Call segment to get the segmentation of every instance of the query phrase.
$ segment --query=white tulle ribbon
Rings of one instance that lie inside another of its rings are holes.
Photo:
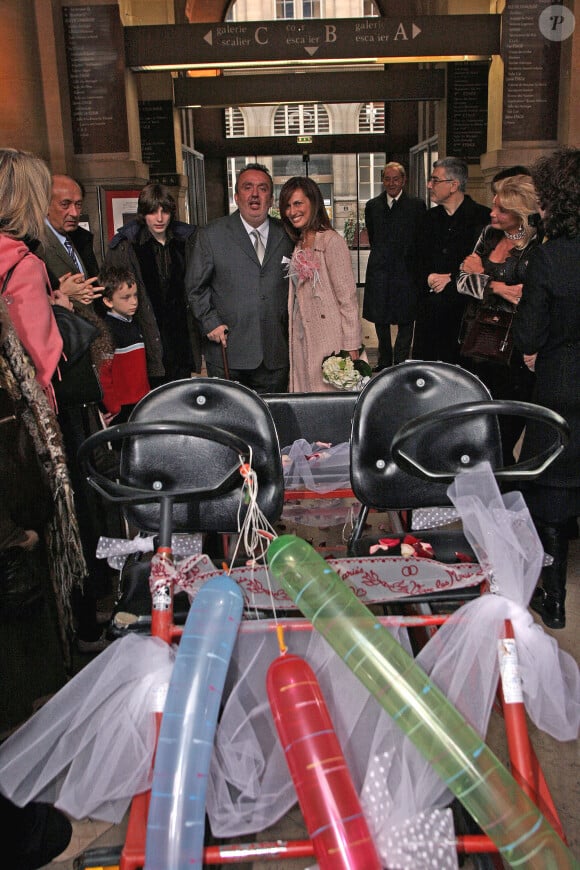
[[[100,559],[106,559],[109,566],[117,570],[121,570],[128,556],[137,553],[143,553],[152,552],[155,547],[155,536],[148,536],[137,535],[132,539],[119,539],[100,536],[97,546],[96,557]],[[189,556],[201,554],[202,548],[202,534],[177,534],[172,536],[172,551],[177,556]]]
[[[158,638],[129,635],[113,644],[86,666],[0,747],[0,790],[20,807],[35,799],[53,804],[77,819],[89,817],[120,824],[133,796],[150,786],[156,739],[155,712],[163,709],[163,698],[171,677],[174,658],[174,650]]]
[[[485,596],[462,609],[467,628],[456,633],[454,647],[459,657],[458,666],[467,650],[471,650],[474,661],[490,646],[490,638],[502,636],[503,620],[509,617],[514,628],[524,700],[528,714],[536,726],[559,740],[576,740],[580,727],[580,671],[573,657],[559,649],[557,642],[534,622],[527,608],[539,576],[543,560],[542,546],[523,498],[519,492],[510,492],[502,497],[488,462],[476,469],[460,474],[447,492],[461,516],[465,535],[478,556],[480,563],[492,576],[495,595]]]

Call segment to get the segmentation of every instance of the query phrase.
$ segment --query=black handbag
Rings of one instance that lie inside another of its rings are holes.
[[[514,312],[480,303],[474,313],[468,308],[464,314],[459,339],[461,355],[478,361],[498,363],[504,365],[509,365],[513,349],[513,339],[512,328]]]
[[[12,399],[5,389],[0,388],[0,447],[2,455],[0,466],[0,491],[2,495],[3,509],[17,526],[23,529],[33,529],[40,533],[54,514],[54,503],[47,473],[38,456],[33,440],[22,418],[20,404]],[[0,623],[26,616],[43,601],[43,577],[42,562],[35,548],[32,552],[16,546],[0,551]]]
[[[102,388],[90,355],[90,345],[99,336],[99,330],[95,325],[73,311],[58,305],[53,305],[53,311],[63,342],[63,355],[52,381],[58,408],[62,409],[87,404],[100,402],[102,398]]]
[[[90,351],[86,351],[84,355],[76,362],[71,364],[61,362],[57,371],[53,377],[52,383],[59,410],[99,402],[103,399],[102,389],[96,369],[91,360]]]
[[[95,325],[71,310],[59,305],[53,305],[53,311],[63,342],[63,353],[66,358],[65,365],[74,365],[89,349],[91,344],[99,335],[98,329]]]

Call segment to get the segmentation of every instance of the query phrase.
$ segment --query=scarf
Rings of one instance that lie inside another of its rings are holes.
[[[10,396],[22,409],[22,419],[32,439],[39,458],[46,471],[54,502],[54,514],[44,531],[48,555],[48,568],[56,602],[59,628],[66,666],[70,666],[70,643],[73,632],[71,601],[72,588],[76,585],[81,586],[87,570],[82,550],[61,433],[57,420],[47,397],[36,380],[34,368],[19,339],[10,320],[6,303],[0,297],[0,317],[4,333],[0,347],[0,383]]]

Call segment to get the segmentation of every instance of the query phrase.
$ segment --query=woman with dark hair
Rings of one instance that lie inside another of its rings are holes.
[[[346,241],[331,226],[318,185],[311,178],[295,177],[288,180],[281,189],[279,201],[280,214],[286,231],[295,244],[288,272],[290,281],[289,304],[290,392],[334,391],[334,387],[323,382],[322,363],[325,357],[341,350],[347,350],[353,360],[358,359],[362,341],[362,330],[359,313],[356,287]]]
[[[532,176],[537,193],[547,241],[532,252],[525,278],[522,297],[514,323],[514,340],[529,367],[535,367],[536,379],[533,401],[560,413],[568,422],[571,432],[570,442],[561,455],[536,481],[521,487],[545,550],[553,559],[553,563],[543,568],[540,586],[534,595],[531,605],[549,628],[557,629],[565,627],[565,608],[569,521],[580,514],[580,328],[580,149],[568,148],[540,160],[532,169]],[[547,433],[537,425],[527,424],[521,458],[532,455],[546,446]]]
[[[481,306],[514,317],[522,295],[522,285],[531,253],[538,244],[537,230],[527,219],[538,211],[536,192],[531,177],[521,174],[494,180],[494,196],[489,225],[483,229],[472,253],[463,260],[456,286],[459,293],[471,297],[466,307],[463,328],[467,329]],[[460,364],[477,374],[489,389],[494,399],[530,401],[535,375],[525,366],[522,353],[514,349],[509,364],[464,355],[460,348]],[[523,418],[505,417],[500,422],[504,460],[506,466],[514,462],[513,451],[525,424]]]
[[[151,386],[191,376],[192,371],[200,371],[201,363],[199,330],[190,315],[186,299],[184,278],[186,267],[196,230],[195,226],[176,220],[177,205],[167,186],[151,183],[144,187],[139,196],[137,218],[119,229],[109,245],[104,265],[124,268],[135,274],[139,292],[138,319],[144,339],[149,378]]]

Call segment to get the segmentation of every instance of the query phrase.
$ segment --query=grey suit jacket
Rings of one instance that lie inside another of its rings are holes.
[[[74,274],[78,271],[77,266],[68,254],[60,241],[47,223],[46,225],[46,232],[42,247],[38,252],[46,264],[50,280],[52,285],[58,287],[58,278],[69,272]],[[80,255],[77,250],[80,262],[85,266]]]
[[[279,220],[270,218],[268,241],[263,263],[260,264],[238,211],[231,215],[221,218],[198,230],[193,253],[186,274],[186,290],[193,313],[198,320],[204,337],[222,323],[228,326],[228,364],[233,369],[255,370],[262,362],[271,370],[288,366],[288,280],[281,258],[291,256],[293,245]],[[208,362],[222,366],[221,345],[204,340],[204,352]]]

